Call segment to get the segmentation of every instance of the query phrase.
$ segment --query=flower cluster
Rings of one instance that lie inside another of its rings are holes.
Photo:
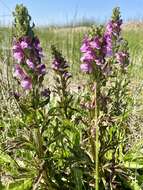
[[[121,30],[122,20],[120,19],[116,20],[110,20],[107,24],[105,29],[104,38],[104,39],[106,43],[106,55],[108,56],[112,56],[113,52],[113,41],[117,40],[119,38]]]
[[[42,50],[39,39],[36,37],[30,38],[32,37],[26,36],[22,37],[17,40],[14,40],[13,48],[13,56],[17,63],[15,66],[14,76],[20,81],[22,87],[26,90],[30,90],[35,79],[38,80],[45,75],[46,71],[46,69],[45,64],[43,64],[41,63],[41,59],[43,55]]]
[[[83,57],[82,55],[81,60],[82,64],[80,66],[81,70],[86,73],[92,73],[93,69],[94,71],[95,66],[99,66],[102,70],[103,64],[104,66],[106,52],[105,51],[105,44],[103,39],[102,36],[98,35],[94,35],[96,36],[91,38],[86,36],[84,37],[83,43],[80,49],[80,50],[83,54]]]
[[[96,69],[94,68],[98,68],[102,71],[103,75],[109,74],[111,69],[109,65],[109,63],[108,65],[109,60],[108,58],[113,57],[116,59],[116,63],[118,63],[123,66],[125,66],[128,58],[128,54],[126,50],[125,51],[121,51],[116,47],[121,46],[122,46],[122,42],[123,40],[120,35],[121,31],[122,19],[120,19],[120,12],[118,8],[115,8],[113,12],[112,20],[109,21],[106,26],[104,31],[99,28],[96,29],[96,33],[95,31],[93,35],[85,36],[83,43],[80,49],[80,50],[83,54],[82,58],[81,59],[82,64],[80,66],[81,70],[86,73],[91,73]],[[108,61],[106,61],[106,57],[107,59]]]
[[[57,50],[53,45],[52,47],[52,53],[54,58],[52,64],[52,69],[60,75],[65,79],[69,79],[67,78],[71,77],[71,73],[68,72],[69,65],[68,64],[59,51],[57,51]]]
[[[128,62],[129,55],[128,52],[118,51],[120,52],[118,52],[115,54],[117,63],[118,63],[123,66],[126,66]]]

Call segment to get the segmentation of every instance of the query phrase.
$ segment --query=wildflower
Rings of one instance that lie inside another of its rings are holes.
[[[26,75],[24,71],[19,64],[16,64],[15,66],[14,77],[16,77],[21,80],[24,78],[25,78]]]
[[[13,56],[17,61],[19,63],[23,60],[24,56],[23,52],[21,51],[17,52],[14,52]]]
[[[83,41],[83,43],[80,49],[81,52],[84,53],[91,50],[90,45],[90,41],[86,35]]]
[[[82,56],[80,60],[81,60],[81,62],[89,63],[95,60],[93,59],[95,58],[93,52],[92,51],[88,51],[86,52],[85,52],[83,56]]]
[[[113,51],[112,50],[112,36],[105,32],[104,34],[104,38],[103,36],[105,44],[104,49],[105,50],[103,50],[107,57],[113,56],[112,55]]]
[[[60,62],[59,62],[55,59],[52,64],[52,69],[57,70],[59,70],[60,66]]]
[[[100,49],[101,47],[101,42],[98,36],[96,36],[90,43],[90,47],[93,49]]]
[[[45,75],[46,73],[46,68],[45,64],[41,64],[37,66],[38,74],[41,75]]]
[[[32,81],[30,77],[26,76],[25,78],[21,80],[21,86],[26,90],[31,90],[32,86]]]
[[[22,49],[24,49],[28,48],[28,43],[24,41],[21,41],[20,45]]]
[[[30,69],[34,69],[35,67],[34,63],[31,61],[33,60],[27,59],[26,62],[28,66]]]
[[[120,19],[118,20],[112,20],[107,23],[106,28],[106,32],[107,34],[113,36],[111,35],[118,36],[121,30],[122,20]]]

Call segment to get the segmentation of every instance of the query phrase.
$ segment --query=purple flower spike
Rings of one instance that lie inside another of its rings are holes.
[[[30,77],[26,76],[21,82],[21,86],[26,90],[31,90],[32,88],[32,81]]]
[[[80,65],[80,68],[82,72],[88,73],[92,73],[93,69],[90,63],[84,63]]]
[[[22,87],[26,90],[30,90],[34,81],[37,80],[37,82],[42,83],[42,80],[39,80],[39,77],[43,76],[46,72],[46,68],[44,64],[41,64],[41,57],[43,57],[42,50],[39,39],[37,37],[23,36],[18,39],[14,39],[13,46],[13,56],[14,58],[19,64],[16,65],[15,68],[14,76],[18,78],[19,82],[20,82]],[[37,78],[35,80],[35,76],[36,74]],[[32,69],[32,73],[31,71]],[[26,50],[28,51],[25,51]]]

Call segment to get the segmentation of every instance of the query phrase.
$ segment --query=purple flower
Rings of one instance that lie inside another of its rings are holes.
[[[67,79],[73,76],[72,75],[72,74],[68,72],[65,72],[63,75],[64,78]]]
[[[106,56],[109,57],[113,55],[112,44],[107,42],[106,41],[104,48],[103,46],[103,51]]]
[[[99,66],[103,64],[103,62],[102,58],[97,58],[95,59],[96,65],[100,65]]]
[[[90,43],[90,47],[93,49],[100,49],[101,47],[101,43],[99,37],[95,37]]]
[[[37,36],[36,38],[35,36],[34,41],[34,45],[37,50],[40,46],[40,42]]]
[[[38,64],[37,71],[38,69],[38,74],[42,75],[46,74],[46,68],[45,64],[40,64],[39,66]]]
[[[82,47],[82,52],[84,52],[84,53],[80,60],[81,60],[82,63],[80,67],[83,72],[88,73],[92,73],[93,69],[92,63],[94,63],[99,66],[102,66],[100,65],[104,64],[104,60],[105,60],[104,58],[106,54],[106,48],[104,46],[104,38],[101,37],[97,35],[91,39],[87,41],[88,38],[86,38],[84,43]],[[85,43],[86,41],[86,45]]]
[[[49,89],[44,89],[41,93],[41,95],[45,97],[49,97],[51,92],[50,91]]]
[[[91,64],[89,63],[84,63],[80,65],[80,68],[82,72],[88,73],[92,73],[93,69]]]
[[[112,35],[111,35],[106,31],[104,34],[103,40],[104,38],[105,45],[103,50],[107,57],[108,55],[109,57],[112,56]]]
[[[59,62],[56,60],[54,60],[52,64],[52,69],[57,70],[60,68],[60,62]]]
[[[83,43],[80,49],[81,52],[84,53],[90,50],[91,50],[90,45],[90,41],[86,35],[83,41]]]
[[[32,87],[32,81],[30,77],[26,76],[25,78],[21,80],[21,86],[26,90],[30,90]]]
[[[86,44],[84,42],[80,49],[81,52],[84,53],[89,50],[89,46]]]
[[[81,62],[89,63],[95,60],[93,59],[95,58],[93,53],[90,51],[86,51],[88,52],[84,53],[80,60],[81,60]]]
[[[110,55],[111,57],[113,53],[112,48],[113,47],[107,46],[106,49],[106,56],[110,57]]]
[[[34,63],[29,59],[27,59],[26,62],[28,66],[30,69],[34,69],[35,67]]]
[[[121,30],[121,28],[122,20],[120,19],[121,20],[114,21],[112,20],[107,23],[106,28],[106,33],[110,35],[110,36],[114,35],[115,36],[119,35],[119,34]]]
[[[110,35],[112,35],[113,29],[113,22],[111,21],[109,21],[106,26],[106,32]]]
[[[19,51],[21,50],[21,48],[19,44],[14,44],[12,48],[12,50]]]
[[[109,44],[112,45],[112,36],[109,34],[108,34],[107,30],[104,34],[104,40],[109,46]]]
[[[128,56],[126,53],[122,52],[119,52],[115,54],[117,62],[120,64],[124,64],[125,63]]]
[[[21,80],[21,79],[25,78],[26,75],[23,69],[21,68],[19,64],[16,64],[15,66],[14,77],[16,77]]]
[[[20,52],[14,52],[13,56],[18,62],[19,64],[21,62],[24,57],[24,55],[22,51],[18,51]]]
[[[22,49],[28,48],[28,43],[25,41],[21,41],[20,45]]]

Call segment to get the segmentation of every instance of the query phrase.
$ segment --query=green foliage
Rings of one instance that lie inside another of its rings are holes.
[[[32,184],[32,180],[31,179],[27,179],[23,181],[18,181],[14,183],[10,183],[12,184],[6,186],[6,190],[8,189],[9,190],[18,190],[16,189],[21,190],[31,190]]]

